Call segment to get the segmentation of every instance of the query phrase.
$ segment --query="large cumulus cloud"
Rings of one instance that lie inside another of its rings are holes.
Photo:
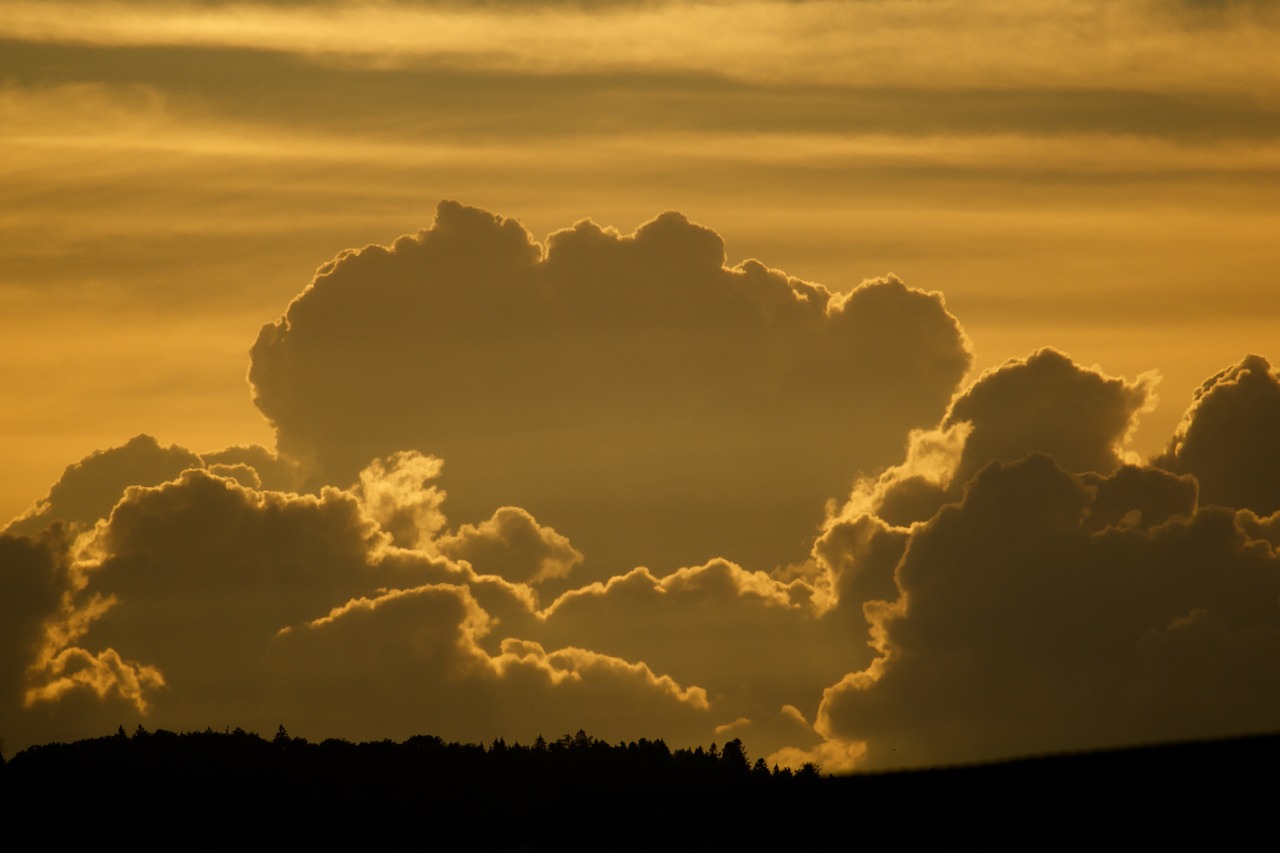
[[[275,426],[279,449],[309,469],[313,484],[347,485],[370,459],[410,448],[445,459],[443,482],[458,518],[478,522],[503,505],[520,506],[572,537],[599,578],[641,563],[666,569],[720,555],[767,568],[790,560],[820,520],[823,501],[844,490],[859,471],[874,471],[897,456],[908,428],[934,424],[970,362],[967,341],[938,295],[914,290],[892,278],[865,282],[849,293],[835,293],[751,261],[729,268],[720,236],[676,213],[664,213],[627,236],[585,220],[539,244],[515,221],[446,201],[430,228],[392,243],[344,253],[324,267],[279,320],[264,327],[252,351],[251,377],[258,406]]]
[[[752,262],[728,268],[718,234],[667,213],[626,236],[584,221],[538,245],[517,222],[445,202],[431,228],[391,245],[345,253],[327,266],[254,345],[251,382],[280,444],[197,454],[143,436],[72,465],[45,498],[0,535],[0,734],[17,742],[100,733],[124,721],[177,728],[231,725],[325,737],[523,738],[584,728],[607,739],[646,736],[681,742],[736,736],[778,761],[820,760],[830,769],[934,763],[1269,728],[1280,712],[1280,374],[1254,355],[1206,380],[1165,453],[1146,465],[1127,446],[1140,417],[1155,404],[1155,375],[1117,378],[1046,347],[992,369],[957,391],[970,357],[964,335],[939,298],[885,277],[839,295]]]
[[[25,642],[8,674],[34,715],[78,703],[82,717],[112,727],[122,719],[181,729],[219,723],[268,728],[283,720],[297,733],[401,738],[427,729],[454,738],[532,737],[541,732],[584,727],[610,738],[658,732],[673,740],[709,740],[729,729],[767,750],[815,739],[804,720],[813,716],[822,687],[871,657],[860,612],[851,622],[820,589],[803,579],[782,580],[720,560],[658,576],[643,568],[565,593],[540,610],[539,591],[547,571],[564,581],[579,556],[571,542],[521,508],[504,507],[481,525],[446,526],[447,496],[435,484],[439,461],[413,452],[372,461],[349,490],[326,487],[314,495],[261,490],[197,466],[156,487],[130,487],[108,517],[74,543],[63,541],[32,569],[53,591],[32,597]],[[53,569],[53,556],[71,564],[61,575]]]
[[[429,470],[420,457],[400,457],[369,466],[357,492],[325,488],[318,496],[262,491],[195,467],[156,487],[131,487],[104,522],[63,553],[74,557],[75,582],[42,596],[23,596],[34,610],[21,626],[27,661],[25,702],[37,708],[93,694],[117,715],[176,729],[222,722],[266,728],[282,720],[315,737],[341,730],[355,737],[404,737],[426,730],[449,737],[481,739],[517,729],[526,737],[591,724],[600,732],[639,735],[651,724],[693,737],[710,734],[715,723],[705,692],[695,684],[682,684],[644,664],[572,645],[548,648],[523,636],[536,620],[536,598],[529,586],[486,575],[424,549],[404,549],[367,511],[367,494],[405,493],[406,472]],[[6,572],[10,580],[58,578],[27,544],[24,560],[36,562],[31,573]],[[520,520],[536,537],[552,538],[531,516]],[[24,682],[7,666],[8,688]]]
[[[1267,471],[1252,471],[1243,459],[1267,458],[1275,434],[1274,375],[1254,356],[1206,381],[1161,463],[1182,473],[1130,462],[1123,442],[1149,401],[1149,382],[1125,382],[1079,366],[1062,354],[1043,351],[986,374],[956,400],[937,430],[915,434],[907,461],[862,484],[816,543],[815,557],[832,575],[861,578],[865,614],[879,657],[826,690],[816,725],[829,741],[810,753],[862,767],[958,761],[1164,739],[1239,733],[1273,728],[1280,700],[1280,565],[1275,545],[1280,517],[1255,513]],[[1198,474],[1223,472],[1213,505],[1200,505]]]
[[[907,524],[929,518],[946,500],[955,498],[975,473],[992,461],[1015,461],[1035,451],[1052,456],[1070,471],[1110,473],[1133,455],[1125,447],[1142,413],[1155,405],[1154,386],[1159,376],[1151,372],[1131,382],[1076,363],[1069,356],[1049,347],[986,371],[953,399],[944,418],[932,429],[912,432],[905,461],[859,482],[841,514],[848,519],[869,512],[892,523]]]
[[[813,558],[846,613],[870,601],[897,599],[893,573],[910,540],[909,528],[934,516],[946,504],[960,500],[968,481],[991,462],[1013,462],[1033,453],[1047,454],[1072,471],[1106,474],[1120,468],[1129,452],[1124,448],[1140,417],[1154,402],[1154,374],[1130,381],[1079,365],[1063,352],[1046,348],[986,371],[953,399],[946,414],[933,429],[912,432],[904,461],[858,482],[848,500],[828,520],[813,547]]]
[[[1014,464],[993,463],[971,480],[962,502],[949,505],[914,533],[895,574],[902,596],[871,611],[882,655],[876,666],[847,677],[826,693],[820,723],[829,735],[868,743],[867,763],[932,763],[1142,741],[1257,731],[1274,727],[1280,702],[1280,564],[1272,547],[1246,535],[1230,510],[1184,510],[1153,526],[1130,522],[1095,530],[1088,520],[1104,481],[1092,485],[1060,468],[1051,458],[1037,454]]]

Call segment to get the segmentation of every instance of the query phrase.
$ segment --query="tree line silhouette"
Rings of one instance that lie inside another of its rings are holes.
[[[310,779],[317,772],[336,770],[341,778],[351,778],[348,771],[389,776],[412,773],[415,779],[444,779],[452,788],[469,783],[517,785],[528,779],[564,781],[583,780],[625,788],[641,788],[652,785],[713,786],[727,784],[780,784],[788,780],[812,781],[822,775],[817,764],[806,763],[798,770],[767,764],[763,757],[750,764],[743,741],[736,738],[717,746],[670,749],[662,739],[611,743],[590,736],[582,730],[550,742],[540,736],[529,746],[496,738],[487,748],[482,744],[447,742],[435,735],[416,735],[400,743],[388,739],[359,743],[333,738],[316,743],[290,736],[283,724],[270,740],[241,728],[180,733],[160,729],[150,732],[140,725],[130,735],[121,726],[113,736],[28,747],[9,762],[16,768],[55,774],[70,764],[111,765],[117,773],[173,771],[196,764],[206,771],[230,769],[291,775],[300,772]]]
[[[132,733],[27,748],[0,765],[0,813],[10,825],[52,826],[66,840],[98,840],[106,834],[186,849],[215,847],[420,841],[419,846],[462,846],[480,850],[756,850],[818,846],[868,850],[977,849],[1054,849],[1200,843],[1231,847],[1261,831],[1271,836],[1280,735],[1269,735],[1044,757],[964,767],[841,776],[825,775],[812,763],[795,772],[750,757],[739,738],[718,746],[671,749],[660,739],[609,744],[580,731],[549,742],[468,744],[422,734],[401,742],[306,741],[280,727],[271,739],[241,729],[179,733],[138,728]]]
[[[179,733],[139,728],[105,737],[29,747],[0,768],[9,789],[4,800],[24,814],[40,813],[54,803],[67,803],[67,791],[97,792],[77,802],[77,812],[87,826],[102,822],[139,831],[199,824],[222,841],[230,826],[248,822],[259,833],[284,842],[351,832],[354,816],[381,816],[393,822],[409,815],[469,823],[481,833],[480,849],[528,847],[531,840],[609,839],[631,807],[645,819],[632,822],[627,839],[649,838],[687,824],[706,808],[722,811],[731,803],[775,802],[785,789],[813,788],[824,778],[812,763],[796,771],[750,760],[740,738],[718,746],[670,749],[662,739],[609,744],[582,731],[550,741],[539,736],[531,745],[497,739],[489,745],[449,742],[432,735],[417,735],[402,742],[329,739],[316,743],[289,735],[283,724],[270,739],[242,729]]]

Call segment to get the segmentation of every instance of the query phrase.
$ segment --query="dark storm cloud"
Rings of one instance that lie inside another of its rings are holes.
[[[502,505],[518,505],[572,538],[590,565],[616,571],[642,562],[674,567],[698,557],[726,556],[766,567],[787,561],[819,520],[822,501],[843,489],[858,470],[874,470],[899,453],[907,428],[933,423],[970,362],[967,341],[937,295],[910,289],[894,278],[866,282],[844,295],[750,262],[728,269],[720,236],[671,212],[625,236],[585,221],[550,236],[544,251],[517,222],[447,201],[432,227],[392,245],[345,253],[324,267],[278,322],[265,326],[252,352],[255,401],[276,427],[279,448],[313,473],[312,482],[347,485],[369,458],[411,448],[446,460],[441,480],[457,516],[479,521]]]

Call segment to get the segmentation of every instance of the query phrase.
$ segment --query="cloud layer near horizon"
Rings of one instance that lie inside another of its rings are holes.
[[[432,227],[392,245],[342,254],[260,335],[252,369],[259,405],[277,424],[278,451],[242,446],[202,456],[143,437],[73,464],[45,498],[0,534],[0,732],[10,744],[100,734],[125,721],[172,728],[237,725],[309,736],[519,738],[583,728],[606,739],[659,736],[678,743],[742,736],[754,753],[838,769],[933,763],[1267,728],[1280,708],[1280,528],[1276,484],[1280,373],[1255,355],[1206,379],[1164,454],[1145,464],[1126,443],[1154,399],[1154,376],[1118,379],[1047,348],[987,371],[962,389],[968,342],[939,297],[884,278],[841,296],[752,262],[728,269],[718,234],[667,213],[628,236],[584,222],[538,246],[516,221],[445,203]]]

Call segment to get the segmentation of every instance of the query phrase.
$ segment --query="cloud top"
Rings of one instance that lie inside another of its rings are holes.
[[[820,519],[823,500],[844,490],[857,471],[876,469],[898,453],[909,428],[934,423],[971,362],[968,342],[938,294],[911,289],[894,277],[866,281],[840,294],[750,261],[728,268],[721,237],[671,211],[626,234],[585,220],[549,236],[544,249],[518,222],[452,202],[442,202],[432,225],[415,235],[343,254],[324,266],[278,321],[264,326],[253,349],[250,375],[257,405],[275,426],[279,449],[309,470],[313,484],[348,485],[370,459],[411,449],[447,460],[441,479],[455,513],[476,523],[503,505],[517,505],[572,536],[588,562],[615,570],[639,563],[667,564],[721,555],[771,565],[787,560]]]
[[[1202,501],[1249,509],[1265,515],[1280,511],[1280,372],[1261,356],[1251,354],[1238,363],[1213,374],[1196,391],[1192,403],[1164,453],[1155,462],[1169,470],[1194,474],[1200,486]]]

